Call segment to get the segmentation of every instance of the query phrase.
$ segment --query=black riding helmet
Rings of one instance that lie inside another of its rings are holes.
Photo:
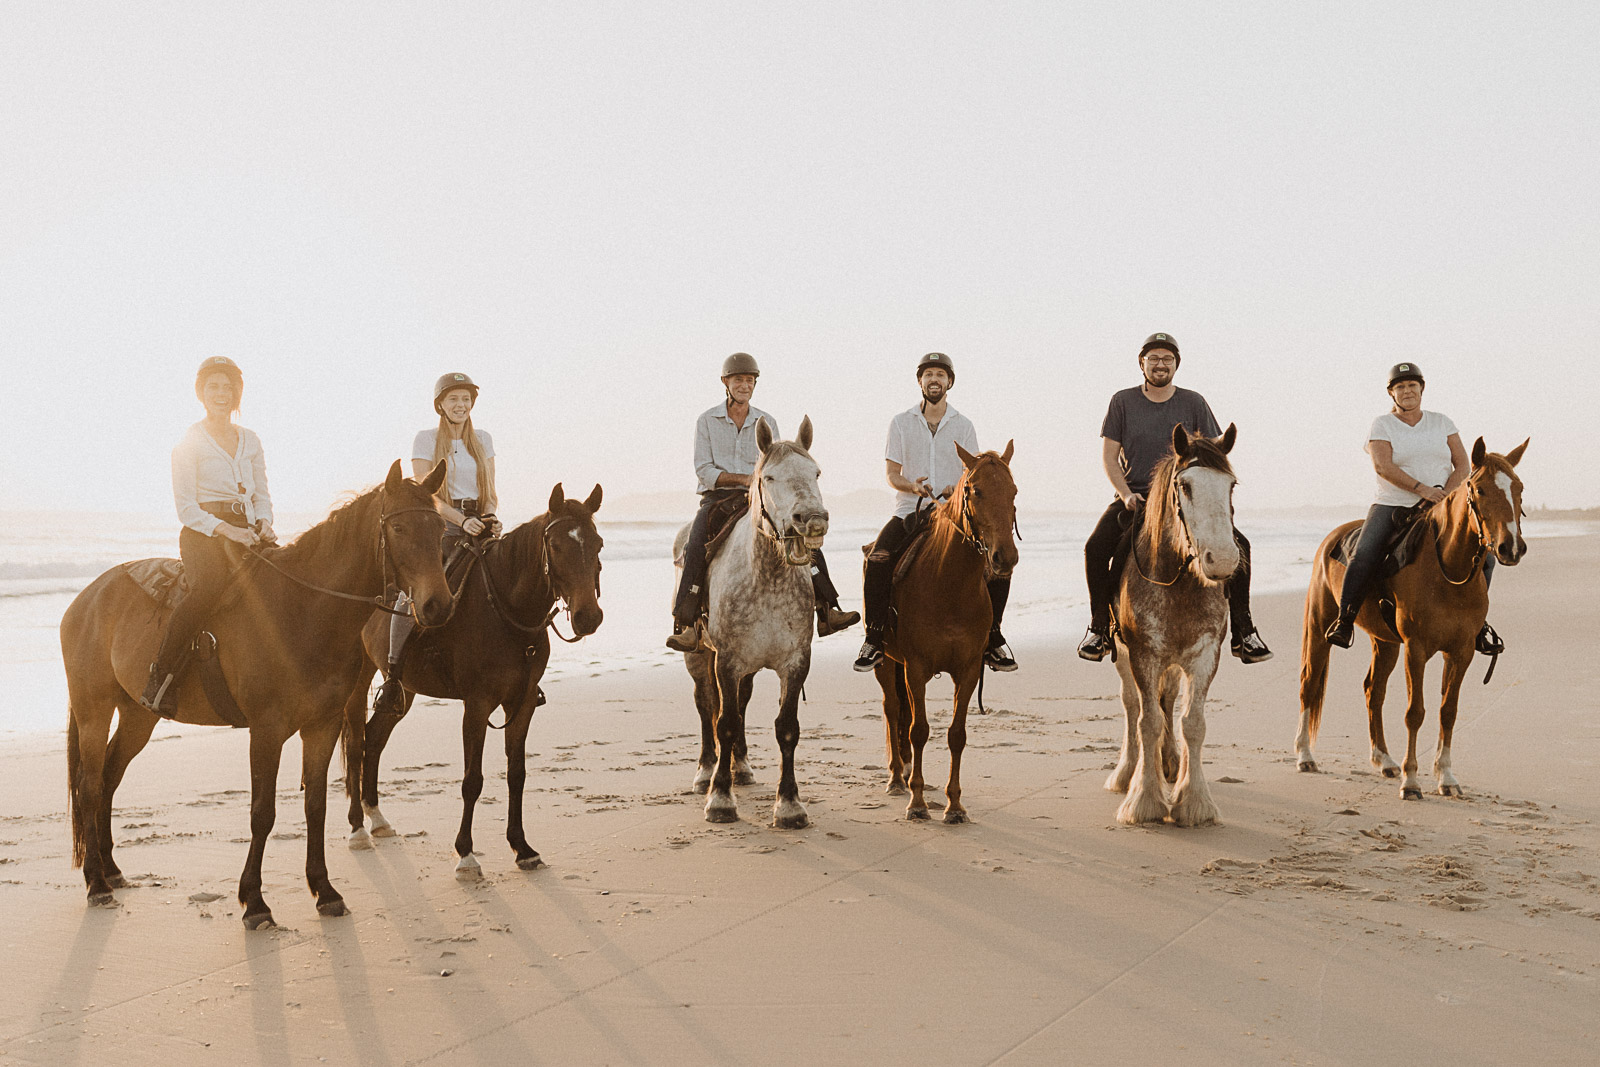
[[[947,354],[936,352],[931,352],[922,357],[917,366],[916,377],[920,383],[920,377],[924,370],[930,367],[940,367],[946,370],[949,380],[949,384],[953,386],[956,376],[952,360]]]
[[[1146,338],[1139,352],[1139,356],[1141,360],[1150,350],[1160,348],[1169,350],[1173,353],[1177,364],[1181,366],[1181,354],[1175,340],[1170,334],[1157,332]]]
[[[1420,367],[1413,363],[1404,362],[1395,365],[1390,369],[1386,389],[1391,388],[1396,384],[1403,381],[1415,381],[1425,386],[1425,379]]]
[[[469,376],[463,373],[448,373],[441,376],[436,382],[434,389],[434,407],[437,414],[443,415],[441,402],[444,395],[454,389],[463,388],[470,390],[474,405],[480,390]]]
[[[242,371],[234,361],[224,356],[214,356],[208,358],[201,363],[197,371],[195,381],[195,393],[198,398],[203,400],[203,382],[211,374],[219,371],[227,375],[233,385],[235,394],[234,398],[236,407],[242,401],[243,383]]]

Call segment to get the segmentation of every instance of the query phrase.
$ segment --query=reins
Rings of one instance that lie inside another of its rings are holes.
[[[383,595],[365,596],[343,592],[320,586],[299,577],[286,570],[270,557],[253,546],[246,545],[243,549],[256,559],[263,562],[284,577],[308,590],[341,599],[363,603],[390,614],[407,615],[413,614],[410,609],[402,610],[390,607],[385,603]],[[414,512],[436,513],[435,508],[418,506],[380,514],[379,557],[384,576],[384,586],[388,585],[389,556],[387,548],[387,524],[393,516]]]
[[[1459,581],[1451,578],[1446,567],[1441,546],[1444,530],[1441,523],[1435,530],[1434,543],[1435,553],[1442,577],[1450,585],[1459,587],[1468,583],[1478,574],[1487,555],[1488,543],[1484,536],[1484,522],[1469,490],[1467,496],[1470,515],[1469,531],[1475,523],[1476,529],[1472,531],[1477,535],[1478,547],[1468,568],[1466,576]]]
[[[1187,521],[1177,489],[1177,477],[1186,467],[1173,471],[1171,488],[1169,494],[1172,499],[1172,506],[1175,513],[1188,551],[1171,580],[1164,582],[1152,578],[1146,573],[1138,553],[1138,536],[1134,537],[1131,554],[1137,573],[1148,583],[1164,588],[1170,587],[1183,577],[1195,561],[1196,555],[1193,548],[1194,540],[1187,526]]]
[[[554,624],[565,598],[557,594],[552,580],[551,557],[548,538],[555,525],[562,518],[553,518],[545,527],[541,534],[542,577],[553,602],[549,611],[538,625],[529,625],[512,617],[492,577],[485,547],[464,541],[466,548],[477,557],[487,600],[500,619],[513,629],[526,634],[536,635],[547,629],[565,643],[575,643],[583,639],[579,636],[567,637]],[[571,609],[568,604],[567,610],[570,617]],[[566,516],[567,521],[575,521]]]
[[[770,529],[765,528],[760,521],[755,523],[757,530],[770,538],[778,544],[785,563],[792,567],[807,566],[811,561],[811,550],[804,545],[804,536],[797,531],[785,534],[779,532],[780,528],[767,511],[764,496],[759,479],[753,477],[753,481],[760,520],[763,520]],[[797,545],[800,550],[798,560],[794,549]]]

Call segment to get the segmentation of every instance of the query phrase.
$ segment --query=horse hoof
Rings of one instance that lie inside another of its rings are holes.
[[[692,784],[692,789],[694,793],[701,795],[705,795],[709,792],[710,782],[710,778],[700,779],[697,778]]]
[[[1308,759],[1299,761],[1298,768],[1299,772],[1306,773],[1318,773],[1318,768],[1316,764],[1313,760]]]
[[[897,796],[906,794],[907,789],[904,783],[892,781],[885,786],[885,794]]]
[[[733,776],[734,785],[745,786],[753,785],[757,783],[757,779],[753,772],[746,770],[747,771],[736,772]]]
[[[370,850],[374,848],[371,834],[364,827],[354,830],[349,836],[347,842],[349,849],[353,851]]]
[[[1406,787],[1401,790],[1401,796],[1403,800],[1423,800],[1423,795],[1422,790],[1418,787]]]
[[[708,806],[705,811],[705,818],[708,822],[720,824],[733,823],[738,821],[738,816],[736,808],[730,807],[712,807]]]
[[[929,810],[924,806],[919,808],[908,808],[906,815],[907,821],[927,821],[931,818]]]
[[[118,872],[113,874],[107,875],[106,880],[107,884],[113,889],[122,888],[126,888],[129,884],[123,874]]]
[[[275,929],[276,925],[269,911],[252,915],[248,914],[243,917],[243,923],[246,929],[251,931]]]
[[[348,915],[349,911],[345,903],[341,898],[318,903],[317,908],[319,914],[325,917],[343,917]]]
[[[969,819],[965,811],[951,810],[947,810],[943,818],[943,822],[951,825],[968,823]]]
[[[1462,788],[1457,784],[1452,783],[1438,785],[1438,794],[1447,797],[1460,797],[1464,796]]]
[[[113,893],[109,891],[102,892],[90,892],[88,895],[88,904],[92,907],[115,907],[117,903]]]
[[[459,858],[454,870],[455,876],[458,880],[470,881],[480,879],[482,875],[481,865],[474,854],[470,853]]]
[[[1394,779],[1400,777],[1400,769],[1397,767],[1382,767],[1381,772],[1383,777],[1389,779]]]
[[[804,811],[779,817],[775,815],[772,824],[772,828],[787,830],[800,829],[809,826],[809,817]]]
[[[382,825],[376,825],[372,827],[370,832],[372,837],[379,838],[394,837],[398,836],[397,832],[392,825],[386,823]]]
[[[524,857],[518,857],[516,863],[519,869],[527,871],[535,870],[545,865],[541,857],[536,853],[532,855]]]

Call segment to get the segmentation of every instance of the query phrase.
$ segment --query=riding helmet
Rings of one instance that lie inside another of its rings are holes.
[[[236,406],[242,398],[243,386],[242,371],[234,361],[224,356],[212,356],[201,362],[196,374],[195,391],[197,398],[203,399],[203,382],[209,374],[219,371],[227,375],[234,387]]]
[[[479,389],[469,376],[463,373],[448,373],[441,376],[436,382],[434,389],[434,406],[436,413],[443,415],[441,403],[443,396],[453,389],[462,388],[469,389],[474,404],[479,393]]]
[[[1146,338],[1139,352],[1139,358],[1142,359],[1150,350],[1158,348],[1170,350],[1181,363],[1181,356],[1176,341],[1170,334],[1159,332],[1153,334]]]
[[[742,352],[737,352],[724,359],[720,376],[724,378],[735,375],[747,374],[758,378],[760,374],[759,366],[753,356]]]
[[[917,379],[920,383],[920,377],[924,370],[930,367],[940,367],[946,370],[950,385],[954,384],[956,376],[952,360],[947,354],[936,352],[932,352],[925,355],[917,365],[916,374]]]
[[[1413,363],[1404,362],[1395,365],[1390,369],[1386,388],[1391,388],[1396,384],[1403,381],[1415,381],[1425,386],[1425,379],[1420,367]]]

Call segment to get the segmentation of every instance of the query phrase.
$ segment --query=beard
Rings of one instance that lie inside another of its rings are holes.
[[[1144,372],[1144,380],[1146,384],[1154,388],[1161,388],[1171,384],[1175,375],[1175,368],[1161,368]]]
[[[944,399],[947,394],[947,387],[940,383],[931,383],[923,387],[922,394],[924,401],[930,404],[936,405]]]

